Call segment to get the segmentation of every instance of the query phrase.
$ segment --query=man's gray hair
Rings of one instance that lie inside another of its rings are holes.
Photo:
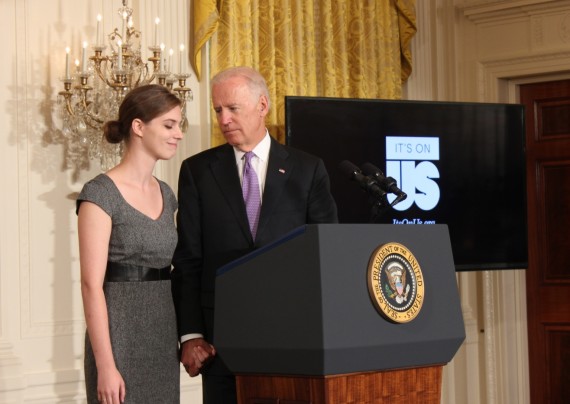
[[[229,68],[218,73],[212,78],[211,83],[212,89],[217,84],[224,82],[229,79],[236,77],[240,77],[245,78],[248,86],[254,95],[263,95],[266,97],[268,105],[268,110],[270,107],[270,99],[267,84],[263,76],[256,70],[250,67],[244,66],[235,67]]]

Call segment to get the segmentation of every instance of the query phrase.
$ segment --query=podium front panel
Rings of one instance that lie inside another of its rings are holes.
[[[285,238],[240,260],[224,269],[216,280],[215,347],[230,369],[237,373],[309,375],[324,375],[383,370],[444,364],[450,361],[465,338],[464,328],[447,225],[322,224],[305,226]],[[411,251],[421,267],[424,287],[424,300],[418,315],[409,323],[396,323],[387,320],[376,308],[369,293],[367,278],[369,261],[376,248],[388,243],[400,243]]]

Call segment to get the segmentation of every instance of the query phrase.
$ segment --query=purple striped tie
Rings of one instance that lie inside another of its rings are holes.
[[[258,224],[261,205],[260,189],[257,175],[251,164],[251,159],[255,154],[252,152],[245,152],[245,159],[243,171],[242,188],[248,218],[251,232],[254,240],[255,238]]]

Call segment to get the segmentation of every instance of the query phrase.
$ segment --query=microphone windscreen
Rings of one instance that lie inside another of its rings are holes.
[[[382,172],[379,168],[368,162],[365,162],[361,167],[362,172],[366,175],[370,175],[375,176],[379,174],[379,175],[383,176]]]
[[[351,179],[353,178],[354,174],[359,173],[360,173],[360,169],[354,164],[347,160],[345,160],[341,162],[339,166],[340,170],[344,173]]]

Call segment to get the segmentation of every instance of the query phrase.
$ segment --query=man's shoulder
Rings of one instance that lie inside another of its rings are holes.
[[[276,148],[276,152],[283,155],[296,160],[315,163],[322,159],[320,157],[300,149],[295,148],[290,146],[281,144],[276,142],[277,146]]]

